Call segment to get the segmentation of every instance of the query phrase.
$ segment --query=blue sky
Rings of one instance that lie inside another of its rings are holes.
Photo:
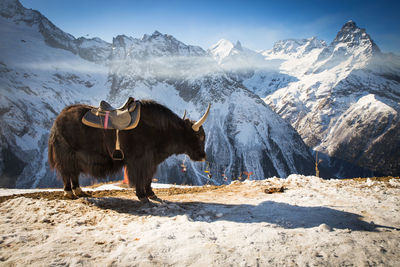
[[[239,39],[243,46],[256,50],[270,49],[275,41],[291,38],[308,38],[314,36],[324,40],[328,43],[332,41],[344,23],[351,19],[355,21],[359,27],[365,28],[374,40],[383,51],[400,53],[400,1],[373,1],[367,0],[327,1],[321,0],[287,1],[283,0],[277,1],[236,1],[166,0],[162,1],[142,0],[112,0],[20,0],[25,7],[38,10],[60,28],[76,37],[99,37],[110,43],[115,35],[123,34],[141,39],[144,33],[150,34],[157,30],[163,33],[172,35],[186,44],[198,45],[206,49],[222,38],[235,42]]]

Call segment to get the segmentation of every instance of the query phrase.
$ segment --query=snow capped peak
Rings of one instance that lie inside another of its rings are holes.
[[[15,14],[18,9],[20,11],[24,9],[24,8],[18,0],[3,0],[1,1],[0,2],[0,14],[1,16],[10,17]]]
[[[305,40],[307,40],[306,45],[308,47],[313,48],[311,49],[318,48],[322,48],[327,46],[325,41],[324,40],[320,40],[315,36],[312,37]]]
[[[118,36],[114,37],[112,42],[113,46],[113,47],[117,47],[126,46],[128,42],[129,43],[133,41],[133,38],[125,35],[116,35]]]
[[[195,56],[204,55],[205,51],[201,47],[197,46],[187,45],[178,40],[171,35],[163,34],[156,30],[153,34],[149,35],[145,33],[141,39],[130,37],[123,35],[119,35],[113,39],[113,45],[114,49],[120,48],[124,51],[123,54],[141,58],[149,56],[151,57],[178,56]],[[121,55],[121,51],[117,53]]]
[[[213,49],[219,47],[230,47],[231,50],[234,46],[232,42],[228,40],[224,39],[220,39],[217,43],[211,46],[210,49]]]
[[[247,48],[242,46],[241,42],[237,40],[236,44],[224,39],[222,39],[208,49],[208,53],[218,64],[222,69],[231,73],[236,72],[241,74],[239,75],[248,75],[248,73],[255,70],[266,71],[275,71],[279,67],[279,63],[275,61],[267,60],[264,57],[261,53]]]
[[[355,29],[359,28],[357,27],[355,22],[352,20],[347,21],[343,26],[342,29],[345,28]]]
[[[316,70],[317,73],[328,69],[337,68],[344,70],[350,71],[354,69],[360,69],[368,67],[376,56],[380,56],[381,52],[379,48],[363,28],[359,28],[354,21],[351,20],[346,22],[336,36],[332,43],[322,51],[318,57],[317,62],[318,62]]]
[[[305,39],[289,39],[277,41],[274,45],[272,49],[264,52],[263,55],[267,56],[271,56],[277,57],[275,56],[286,58],[292,57],[293,58],[299,58],[309,54],[309,53],[315,49],[319,49],[323,48],[327,46],[325,41],[317,39],[317,37],[313,37]]]
[[[230,56],[234,56],[239,55],[243,53],[248,54],[252,54],[256,53],[256,52],[249,50],[251,49],[244,48],[239,40],[234,45],[231,41],[223,39],[222,39],[217,42],[217,43],[213,45],[208,49],[208,53],[215,59],[220,63]]]
[[[177,41],[173,36],[165,34],[163,34],[157,30],[155,30],[151,35],[145,34],[144,35],[142,38],[142,41],[150,41],[156,39],[174,39],[176,41]]]
[[[157,30],[156,29],[152,35],[154,37],[156,37],[162,35],[162,33],[161,33]]]
[[[284,54],[296,53],[298,48],[306,44],[306,39],[288,39],[284,40],[276,41],[272,49],[273,53],[277,54],[278,53],[286,53]]]
[[[346,44],[347,47],[350,48],[362,46],[369,50],[369,52],[375,53],[380,52],[379,48],[374,42],[371,37],[367,34],[365,29],[359,28],[353,20],[348,20],[350,21],[346,22],[338,33],[335,38],[331,44],[331,46],[334,46],[342,44]]]
[[[231,41],[224,39],[220,39],[216,44],[212,45],[209,49],[211,51],[226,51],[230,52],[235,46],[234,45]]]
[[[0,2],[0,16],[1,16],[5,18],[10,18],[14,21],[23,21],[30,25],[37,23],[42,20],[43,17],[39,12],[32,10],[24,8],[21,3],[17,0],[3,0],[1,1]]]
[[[234,48],[240,51],[243,51],[243,49],[241,44],[239,40],[238,40],[235,45]]]
[[[229,41],[224,39],[221,39],[215,44],[210,47],[208,51],[210,55],[220,63],[223,59],[229,56],[231,52],[235,47],[232,42]],[[239,44],[241,48],[241,44],[239,42]]]

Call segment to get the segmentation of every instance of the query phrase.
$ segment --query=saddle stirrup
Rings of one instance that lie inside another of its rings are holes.
[[[124,158],[124,154],[122,150],[120,148],[119,134],[119,130],[117,128],[116,130],[116,143],[115,150],[113,152],[112,156],[113,160],[123,160]]]

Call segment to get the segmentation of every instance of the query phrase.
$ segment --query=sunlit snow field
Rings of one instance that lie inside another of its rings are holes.
[[[155,188],[157,195],[166,201],[142,205],[136,198],[132,189],[122,189],[116,184],[106,185],[91,190],[92,197],[70,200],[63,199],[60,191],[41,195],[4,197],[5,193],[26,193],[2,189],[3,198],[0,207],[0,259],[5,266],[50,266],[59,265],[82,266],[152,266],[157,265],[194,266],[220,266],[231,265],[240,266],[311,265],[334,266],[350,265],[359,266],[396,266],[400,261],[398,250],[400,243],[400,180],[395,178],[378,181],[373,179],[345,180],[324,180],[311,176],[292,175],[285,179],[274,178],[258,181],[235,182],[226,186],[183,187]],[[282,188],[282,193],[265,193],[277,188]]]

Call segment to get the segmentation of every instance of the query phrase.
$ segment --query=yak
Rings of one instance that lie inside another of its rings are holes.
[[[210,110],[210,104],[204,115],[196,122],[185,118],[186,112],[182,119],[168,108],[152,100],[140,100],[141,110],[140,120],[136,128],[119,132],[119,139],[120,145],[124,152],[124,160],[114,160],[110,155],[110,149],[115,145],[116,137],[114,130],[93,128],[85,125],[81,122],[83,115],[94,107],[83,104],[77,104],[65,107],[56,118],[51,129],[48,142],[48,158],[50,167],[56,170],[63,180],[64,186],[64,196],[71,199],[88,195],[80,189],[79,176],[82,173],[99,179],[120,172],[125,165],[128,175],[129,185],[136,188],[136,195],[141,202],[147,202],[151,199],[159,200],[150,186],[158,165],[170,156],[176,154],[186,154],[194,161],[206,161],[205,144],[205,132],[201,125],[205,122]]]

